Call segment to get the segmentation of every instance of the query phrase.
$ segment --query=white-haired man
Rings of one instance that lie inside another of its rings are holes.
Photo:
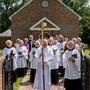
[[[7,60],[10,60],[11,59],[11,55],[12,53],[13,61],[13,81],[16,81],[16,75],[17,65],[16,61],[17,63],[17,55],[16,50],[13,46],[12,48],[12,41],[11,40],[7,40],[6,42],[6,46],[3,51],[3,55],[6,60],[7,63],[9,62]],[[8,74],[7,72],[6,78],[8,78]]]
[[[38,63],[36,73],[34,85],[35,90],[50,90],[51,82],[50,77],[51,79],[50,74],[50,64],[53,57],[53,50],[48,46],[48,42],[45,38],[41,43],[42,43],[42,45],[37,51],[35,55],[36,59],[37,57]]]

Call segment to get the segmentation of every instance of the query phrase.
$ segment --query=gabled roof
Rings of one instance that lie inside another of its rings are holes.
[[[79,17],[79,20],[81,20],[81,16],[78,14],[73,10],[65,4],[64,5],[63,1],[59,0],[56,0],[69,10],[77,16]],[[13,16],[17,14],[17,13],[28,5],[33,1],[35,0],[30,0],[28,3],[23,6],[13,14],[8,18],[12,19]]]
[[[30,26],[30,30],[41,30],[41,28],[42,27],[38,26],[44,22],[48,24],[46,25],[48,26],[49,23],[51,27],[47,27],[44,29],[45,30],[60,30],[59,26],[58,26],[51,21],[45,17],[43,18],[31,27]]]
[[[8,30],[0,34],[0,37],[11,37],[11,30],[9,28]]]

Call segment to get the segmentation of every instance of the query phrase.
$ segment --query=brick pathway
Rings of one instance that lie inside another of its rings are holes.
[[[26,82],[29,80],[29,76],[27,76],[29,75],[25,76],[19,89],[20,90],[34,90],[32,86],[29,82]],[[63,87],[63,86],[58,85],[56,86],[52,85],[54,86],[51,86],[51,90],[65,90]]]

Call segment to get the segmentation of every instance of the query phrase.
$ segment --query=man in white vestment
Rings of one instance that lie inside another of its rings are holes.
[[[13,46],[12,48],[12,44],[13,44],[11,40],[7,40],[6,42],[6,46],[3,51],[4,60],[5,58],[6,60],[5,61],[8,61],[10,58],[11,53],[13,53],[13,82],[17,81],[16,80],[16,75],[17,65],[16,61],[17,63],[17,55],[16,50]],[[5,78],[8,78],[8,74],[7,77]],[[6,63],[7,63],[8,62],[6,62]]]
[[[34,84],[34,86],[35,90],[50,90],[51,81],[50,72],[50,64],[53,57],[53,50],[48,46],[48,42],[45,38],[42,42],[42,46],[38,49],[35,55],[35,58],[36,56],[38,61],[36,73]],[[42,59],[43,56],[43,61]],[[43,67],[44,64],[44,69]]]

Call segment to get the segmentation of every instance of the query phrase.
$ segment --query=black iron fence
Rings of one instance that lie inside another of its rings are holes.
[[[2,75],[3,76],[2,83],[3,87],[2,85],[3,90],[13,90],[13,69],[12,65],[13,61],[9,60],[10,61],[5,61],[3,62]]]
[[[13,60],[4,60],[4,61],[2,65],[2,90],[13,90]]]
[[[90,56],[85,56],[83,60],[82,58],[82,65],[80,66],[82,66],[81,70],[82,82],[82,90],[90,90]]]

